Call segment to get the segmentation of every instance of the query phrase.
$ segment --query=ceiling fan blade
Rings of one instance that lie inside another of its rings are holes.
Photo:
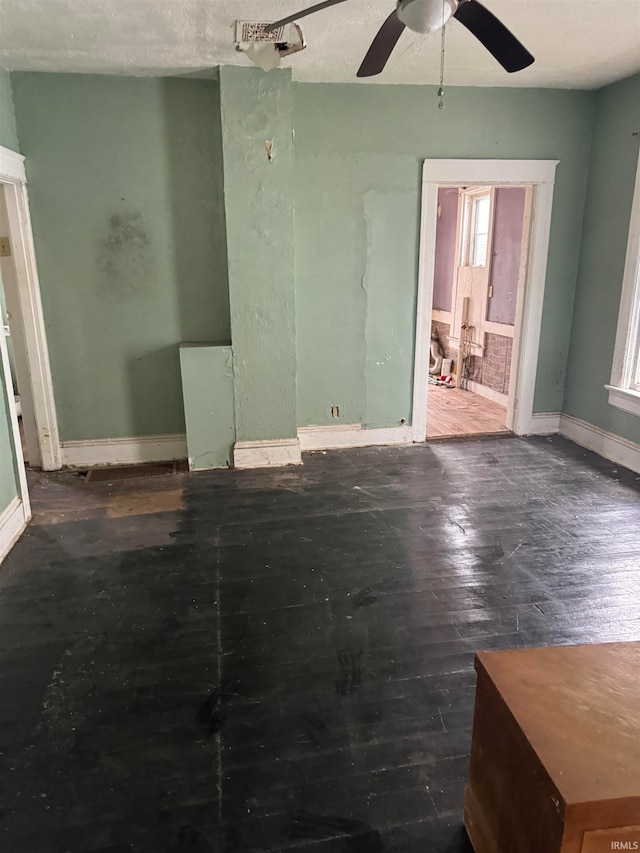
[[[503,67],[507,72],[512,73],[523,69],[534,63],[534,58],[529,52],[495,15],[486,8],[477,0],[463,0],[453,16],[475,36]]]
[[[267,33],[273,31],[280,27],[298,20],[319,11],[346,1],[347,0],[322,0],[324,1],[279,20],[273,23],[266,28]]]
[[[375,37],[357,73],[357,77],[365,77],[377,75],[383,70],[390,56],[405,28],[405,24],[401,22],[394,10],[385,21]]]

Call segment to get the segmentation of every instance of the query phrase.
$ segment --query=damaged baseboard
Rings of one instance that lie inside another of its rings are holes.
[[[234,446],[234,467],[242,469],[264,467],[273,467],[302,464],[300,442],[298,438],[281,439],[246,441],[237,441]]]
[[[2,562],[21,535],[25,528],[28,520],[23,502],[19,497],[15,497],[9,504],[0,514],[0,564]]]
[[[356,447],[406,445],[412,443],[412,427],[408,425],[387,428],[367,429],[358,424],[349,425],[307,426],[297,429],[302,451],[312,451]]]
[[[61,443],[62,467],[82,468],[162,462],[179,461],[187,458],[186,436],[181,434],[172,434],[92,440],[70,441]]]
[[[577,444],[596,453],[612,462],[623,466],[636,473],[640,473],[640,444],[616,435],[589,423],[567,414],[561,414],[560,419],[560,434]]]

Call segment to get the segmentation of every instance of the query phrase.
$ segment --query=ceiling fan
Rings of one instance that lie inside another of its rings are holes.
[[[432,33],[442,28],[451,16],[466,27],[488,50],[507,72],[512,73],[523,69],[534,63],[534,58],[497,17],[477,0],[397,0],[397,7],[384,22],[373,41],[357,73],[358,78],[378,75],[384,68],[405,27],[420,33]],[[324,0],[315,5],[275,22],[266,29],[270,31],[331,6],[341,3],[346,0]]]

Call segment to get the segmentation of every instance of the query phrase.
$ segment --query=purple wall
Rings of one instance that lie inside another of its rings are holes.
[[[498,188],[496,192],[492,263],[490,274],[490,284],[493,288],[493,296],[488,300],[487,320],[499,323],[514,325],[515,321],[518,275],[521,257],[522,237],[525,196],[526,190],[522,188]]]
[[[433,308],[446,311],[451,311],[452,289],[455,261],[457,216],[458,204],[458,188],[439,188],[438,193],[438,201],[440,213],[436,228],[435,264],[433,301]]]

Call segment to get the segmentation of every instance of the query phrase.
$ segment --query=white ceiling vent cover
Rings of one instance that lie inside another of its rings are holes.
[[[265,71],[270,70],[279,66],[282,58],[302,50],[306,47],[301,29],[297,24],[284,25],[269,33],[266,29],[270,23],[260,22],[236,21],[236,34],[237,50],[245,53],[250,60]]]
[[[248,43],[265,42],[276,43],[285,41],[285,30],[289,27],[282,26],[270,33],[265,30],[269,26],[269,22],[258,22],[236,21],[236,43]]]

